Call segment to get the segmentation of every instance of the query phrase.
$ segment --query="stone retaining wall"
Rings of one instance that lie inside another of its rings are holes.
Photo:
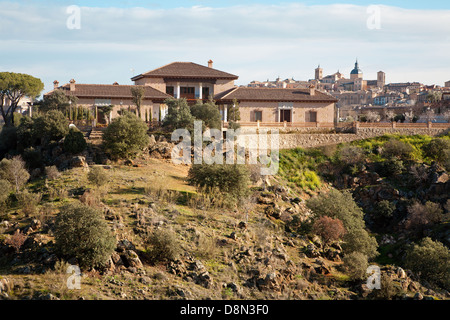
[[[279,149],[291,149],[299,147],[304,148],[316,147],[320,146],[337,144],[381,136],[385,134],[418,135],[416,134],[425,135],[436,136],[447,133],[450,129],[436,128],[358,128],[357,133],[281,133],[278,135],[279,139]],[[268,141],[268,148],[271,144]],[[270,141],[270,130],[269,132],[269,141]]]

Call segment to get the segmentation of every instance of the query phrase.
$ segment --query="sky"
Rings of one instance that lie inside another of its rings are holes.
[[[132,84],[131,77],[175,61],[189,61],[205,65],[210,58],[214,61],[214,68],[238,75],[237,85],[244,85],[254,80],[263,81],[279,77],[283,79],[308,80],[314,77],[314,69],[320,64],[325,75],[339,71],[348,77],[357,58],[366,80],[376,79],[376,72],[385,71],[387,83],[414,81],[443,86],[450,76],[450,1],[334,1],[206,0],[146,1],[136,0],[86,1],[53,1],[40,0],[0,1],[0,71],[28,73],[44,81],[46,93],[52,89],[54,79],[65,85],[72,77],[77,83]]]

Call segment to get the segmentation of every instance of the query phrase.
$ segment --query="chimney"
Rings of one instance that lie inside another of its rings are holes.
[[[310,96],[314,96],[315,94],[315,85],[311,84],[309,87],[309,92]]]
[[[53,83],[54,85],[54,89],[57,89],[59,85],[59,83],[56,79]]]
[[[208,67],[211,68],[213,67],[213,62],[214,61],[210,60],[208,62]]]
[[[76,81],[73,79],[72,79],[69,81],[70,85],[70,91],[75,91],[75,85]]]

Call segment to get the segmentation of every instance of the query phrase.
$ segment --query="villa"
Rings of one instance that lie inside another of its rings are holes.
[[[185,98],[190,106],[199,100],[214,99],[220,110],[225,125],[228,121],[227,110],[237,101],[239,105],[242,126],[251,126],[257,123],[262,124],[298,126],[316,126],[320,123],[334,124],[335,118],[335,107],[337,99],[330,95],[318,90],[313,85],[306,89],[294,88],[261,88],[239,87],[234,83],[238,76],[213,68],[213,63],[210,59],[206,67],[192,62],[174,62],[150,71],[131,77],[135,85],[103,84],[79,84],[73,79],[68,83],[60,86],[58,81],[54,81],[54,90],[63,90],[66,95],[77,96],[78,104],[92,109],[101,110],[102,106],[113,105],[112,118],[117,117],[121,110],[135,111],[136,107],[132,101],[131,87],[136,86],[141,86],[145,89],[141,109],[141,117],[147,116],[153,120],[162,120],[167,113],[167,107],[163,102],[168,98]],[[43,96],[49,96],[53,90]]]

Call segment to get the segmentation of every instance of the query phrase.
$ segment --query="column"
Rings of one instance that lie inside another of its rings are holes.
[[[224,105],[224,112],[223,117],[225,122],[228,122],[227,117],[227,113],[228,105]]]
[[[202,83],[199,83],[199,99],[203,99],[202,92]]]
[[[181,83],[177,82],[176,87],[176,98],[179,99],[180,97],[180,84]]]

